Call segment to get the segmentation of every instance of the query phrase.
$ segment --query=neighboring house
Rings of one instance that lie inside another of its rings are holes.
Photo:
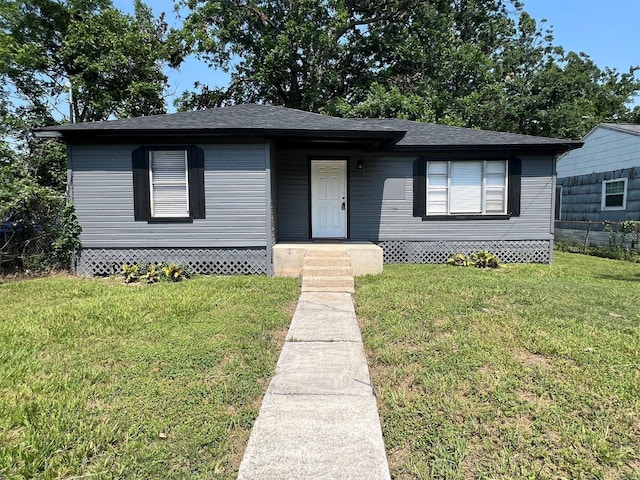
[[[582,243],[586,240],[591,244],[608,245],[609,234],[603,231],[603,221],[618,222],[629,220],[640,220],[640,125],[614,124],[599,124],[583,138],[584,146],[580,149],[569,152],[559,158],[557,163],[556,220],[556,239]]]
[[[502,262],[548,262],[552,259],[555,156],[582,144],[576,142],[391,119],[343,119],[279,107],[256,105],[241,105],[201,111],[41,128],[35,132],[40,136],[59,136],[68,144],[69,194],[83,229],[81,239],[83,246],[76,265],[78,274],[109,274],[124,262],[169,260],[187,263],[198,273],[274,274],[273,245],[328,240],[358,243],[372,242],[383,248],[385,263],[413,263],[444,262],[451,253],[487,250],[498,254]]]

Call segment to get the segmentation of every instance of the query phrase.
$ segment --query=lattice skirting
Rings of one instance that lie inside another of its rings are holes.
[[[383,250],[384,264],[405,263],[445,263],[451,255],[457,253],[470,254],[477,251],[488,251],[497,255],[501,263],[549,263],[550,259],[552,244],[551,240],[533,240],[529,241],[389,241],[377,242]]]
[[[248,249],[136,249],[98,249],[84,248],[77,257],[76,268],[76,274],[96,276],[119,274],[122,265],[126,263],[130,264],[144,262],[154,263],[158,262],[177,263],[187,265],[193,274],[241,275],[267,274],[267,260],[266,249],[262,248]]]

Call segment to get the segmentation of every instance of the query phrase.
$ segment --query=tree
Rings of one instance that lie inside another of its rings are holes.
[[[181,5],[189,10],[183,29],[174,39],[182,42],[183,54],[194,52],[210,65],[232,73],[230,85],[213,89],[199,84],[199,91],[186,93],[178,104],[181,109],[203,108],[230,103],[261,102],[344,116],[397,116],[466,126],[544,135],[581,137],[597,121],[630,118],[626,103],[640,88],[635,68],[624,74],[596,67],[587,56],[565,52],[554,44],[551,31],[542,32],[518,0],[388,0],[376,1],[328,0],[321,2],[306,0],[224,0],[214,1],[182,0]]]
[[[396,88],[402,93],[431,94],[436,117],[445,117],[450,104],[449,98],[456,98],[476,85],[476,77],[482,76],[485,57],[496,49],[509,24],[508,12],[502,0],[457,0],[448,2],[415,0],[355,1],[333,0],[324,1],[257,0],[249,1],[224,0],[220,1],[183,1],[182,5],[190,9],[181,35],[186,51],[194,51],[211,66],[231,71],[231,82],[228,87],[214,90],[202,89],[202,105],[197,105],[196,96],[188,94],[184,100],[188,106],[204,107],[213,104],[261,101],[313,111],[330,110],[333,102],[353,104],[375,94],[375,83],[389,90]]]
[[[151,10],[139,0],[135,0],[135,15],[126,15],[113,7],[110,0],[34,0],[30,1],[5,1],[0,8],[0,50],[5,61],[0,67],[1,85],[5,93],[16,99],[11,113],[16,117],[28,120],[22,125],[15,125],[19,129],[34,123],[50,124],[67,116],[64,108],[60,108],[63,98],[72,89],[74,121],[81,122],[165,112],[163,93],[168,81],[162,71],[162,62],[166,57],[164,42],[166,24],[153,18]]]
[[[582,138],[596,123],[621,121],[628,117],[629,111],[626,104],[640,88],[640,82],[636,77],[637,66],[622,74],[607,68],[600,70],[585,53],[566,52],[560,47],[554,46],[552,32],[540,30],[538,24],[526,12],[522,12],[513,36],[506,41],[503,48],[495,58],[492,81],[471,97],[466,117],[467,125],[526,134],[570,138]]]
[[[135,15],[126,15],[114,8],[110,0],[6,0],[0,3],[0,56],[4,60],[0,67],[0,151],[2,158],[0,165],[0,223],[3,227],[0,243],[5,256],[37,238],[46,238],[46,243],[59,265],[72,247],[77,248],[78,227],[71,206],[64,207],[63,197],[66,180],[65,146],[53,140],[39,140],[31,134],[31,127],[54,124],[69,118],[69,112],[63,105],[71,88],[73,121],[80,122],[165,112],[164,91],[168,82],[161,68],[167,56],[165,41],[167,27],[162,19],[154,19],[151,10],[139,0],[135,1]]]
[[[267,101],[274,104],[314,111],[338,98],[347,98],[354,88],[369,84],[372,79],[370,62],[371,56],[363,46],[367,31],[377,23],[400,21],[406,0],[365,1],[269,0],[223,0],[214,2],[185,1],[181,4],[191,10],[178,37],[182,42],[186,52],[194,51],[211,66],[231,72],[231,81],[229,87],[211,90],[203,86],[201,95],[186,95],[182,104],[198,108],[227,103]]]

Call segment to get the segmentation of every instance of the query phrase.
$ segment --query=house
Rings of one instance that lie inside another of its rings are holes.
[[[609,233],[603,230],[603,222],[621,222],[627,220],[640,220],[640,125],[602,123],[596,126],[583,139],[584,145],[581,149],[568,152],[558,159],[557,171],[556,212],[556,239],[577,243],[588,243],[606,246],[609,241]]]
[[[497,254],[503,262],[551,262],[555,160],[558,154],[582,145],[576,142],[391,119],[344,119],[280,107],[250,104],[182,113],[40,128],[36,135],[61,137],[68,145],[69,195],[83,229],[81,239],[83,247],[77,260],[76,272],[91,275],[111,274],[122,262],[155,261],[181,261],[198,273],[295,275],[300,251],[313,241],[342,241],[355,251],[368,245],[380,251],[385,263],[445,262],[452,253],[488,250]]]

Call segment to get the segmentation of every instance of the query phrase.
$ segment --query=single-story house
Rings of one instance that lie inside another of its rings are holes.
[[[61,137],[68,146],[68,192],[82,227],[82,249],[77,260],[76,272],[90,275],[111,274],[122,262],[153,261],[181,261],[198,273],[279,274],[274,252],[282,244],[294,245],[320,241],[370,243],[382,247],[385,263],[417,263],[444,262],[452,253],[488,250],[498,255],[502,262],[550,262],[552,254],[556,155],[582,146],[577,142],[392,119],[352,119],[338,118],[281,107],[249,104],[207,110],[41,128],[35,133],[42,137]]]
[[[640,125],[603,123],[596,126],[583,138],[584,146],[580,149],[571,151],[559,157],[557,167],[556,208],[556,239],[583,243],[589,231],[590,243],[606,246],[609,240],[609,234],[603,230],[603,222],[620,222],[628,220],[640,220]]]

